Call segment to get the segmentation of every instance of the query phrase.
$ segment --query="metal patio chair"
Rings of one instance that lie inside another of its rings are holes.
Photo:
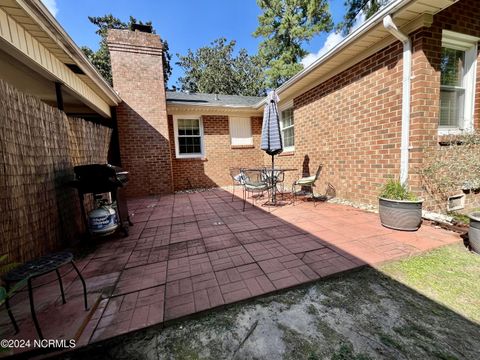
[[[315,174],[311,176],[303,177],[295,181],[292,185],[292,190],[293,204],[295,204],[296,197],[297,195],[296,190],[296,186],[307,187],[311,188],[312,197],[313,203],[314,201],[314,206],[316,206],[316,198],[314,192],[315,183],[318,179],[320,176],[323,166],[323,164],[320,164]]]
[[[46,255],[34,260],[29,261],[11,270],[2,276],[2,280],[5,282],[7,293],[11,285],[20,283],[22,287],[27,284],[31,316],[38,335],[42,341],[44,338],[36,314],[33,289],[50,283],[52,281],[42,283],[33,288],[32,281],[36,278],[55,272],[59,284],[61,296],[63,304],[67,303],[63,286],[62,277],[67,273],[61,274],[59,269],[68,264],[72,267],[71,271],[75,271],[83,287],[83,296],[85,311],[89,310],[88,305],[87,290],[85,281],[80,271],[75,264],[72,253],[65,251]],[[11,310],[10,301],[15,294],[11,296],[6,296],[5,303],[7,312],[16,334],[19,332],[19,327]]]
[[[269,197],[269,192],[273,185],[265,178],[264,170],[247,170],[243,169],[242,172],[244,182],[243,187],[243,200],[244,202],[243,207],[243,211],[245,211],[245,208],[247,196],[248,193],[256,194],[260,194],[263,196],[264,192],[266,191]],[[256,205],[255,204],[255,197],[253,197],[253,201],[252,206]]]
[[[237,167],[236,168],[234,167],[235,168],[230,168],[229,173],[232,180],[232,189],[233,187],[232,196],[232,202],[234,201],[235,187],[237,185],[243,185],[244,182],[242,173],[242,169]]]

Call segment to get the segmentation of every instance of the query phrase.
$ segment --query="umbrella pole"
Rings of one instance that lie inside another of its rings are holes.
[[[275,195],[276,188],[276,184],[274,176],[274,155],[272,155],[272,172],[271,176],[272,186],[272,204],[275,205],[276,203],[276,193]]]

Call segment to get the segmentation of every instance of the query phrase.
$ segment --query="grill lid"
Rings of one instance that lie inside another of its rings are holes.
[[[120,167],[108,164],[90,164],[73,167],[76,178],[72,185],[86,192],[95,192],[99,193],[104,192],[108,192],[117,187],[122,187],[126,185],[128,181],[128,171],[126,171]]]

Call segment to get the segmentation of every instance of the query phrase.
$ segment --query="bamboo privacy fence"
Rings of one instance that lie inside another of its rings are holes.
[[[73,166],[90,163],[106,163],[112,129],[77,118],[68,117],[65,113],[44,103],[35,97],[20,92],[0,79],[0,212],[0,254],[8,254],[9,260],[23,261],[37,257],[45,253],[71,244],[79,236],[83,226],[76,191],[66,184],[73,179]]]

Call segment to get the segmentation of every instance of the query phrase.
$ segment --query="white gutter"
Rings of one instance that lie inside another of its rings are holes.
[[[384,27],[395,37],[403,43],[403,72],[402,107],[401,145],[400,172],[400,181],[402,185],[406,185],[408,181],[409,165],[409,143],[410,121],[410,102],[411,80],[412,54],[412,44],[410,38],[399,30],[393,21],[392,16],[388,15],[384,17],[383,22]]]

